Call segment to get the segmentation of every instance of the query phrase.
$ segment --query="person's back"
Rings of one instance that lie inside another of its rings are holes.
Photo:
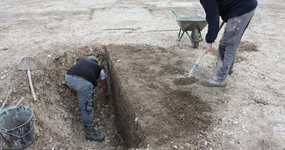
[[[257,5],[257,1],[255,0],[216,0],[218,4],[219,12],[220,15],[224,21],[227,21],[228,19],[229,18],[243,15],[244,14],[251,11],[251,10],[255,9]]]
[[[76,64],[69,68],[68,72],[66,73],[69,75],[75,75],[83,78],[92,83],[94,86],[95,88],[97,85],[97,79],[99,78],[102,68],[102,67],[98,65],[95,61],[88,59],[78,59],[76,63]]]
[[[257,7],[257,0],[199,0],[202,5],[206,13],[206,17],[208,24],[208,31],[206,37],[206,42],[209,43],[213,43],[215,40],[217,36],[219,29],[219,16],[221,16],[222,20],[226,22],[227,22],[229,18],[231,18],[243,15],[253,10]]]

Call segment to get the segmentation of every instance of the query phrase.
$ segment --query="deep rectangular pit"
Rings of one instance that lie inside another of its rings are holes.
[[[106,49],[106,53],[108,64],[108,70],[111,81],[111,89],[113,98],[115,102],[115,106],[116,110],[117,118],[116,118],[119,125],[119,129],[122,137],[123,137],[125,144],[126,147],[131,148],[145,147],[147,145],[147,141],[145,136],[142,130],[140,125],[136,120],[136,115],[131,104],[129,102],[124,92],[121,88],[122,84],[122,81],[118,75],[115,68],[113,67],[113,63],[114,63],[110,57],[110,56]]]

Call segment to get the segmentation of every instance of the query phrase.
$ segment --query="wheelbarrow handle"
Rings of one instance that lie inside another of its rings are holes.
[[[175,11],[171,8],[170,8],[173,13],[177,18],[178,16]]]
[[[195,17],[198,18],[197,11],[196,7],[194,7],[195,11]]]
[[[35,93],[34,90],[32,82],[30,69],[28,69],[27,73],[28,71],[28,75],[30,86],[34,100],[35,101],[37,101],[37,98]]]

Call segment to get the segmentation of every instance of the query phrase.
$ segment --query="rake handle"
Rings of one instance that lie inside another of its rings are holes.
[[[35,101],[37,101],[37,98],[35,93],[34,90],[32,82],[30,69],[28,69],[27,73],[28,71],[28,75],[30,86],[34,100]]]

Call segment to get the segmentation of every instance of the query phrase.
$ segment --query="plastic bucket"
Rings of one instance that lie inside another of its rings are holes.
[[[21,105],[20,107],[9,109],[5,111],[0,114],[0,134],[7,147],[11,149],[18,149],[26,147],[34,141],[34,128],[33,111],[31,108],[24,106]]]

